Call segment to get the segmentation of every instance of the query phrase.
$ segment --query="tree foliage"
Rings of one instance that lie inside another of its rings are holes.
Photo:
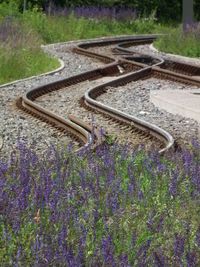
[[[164,21],[173,20],[180,21],[182,17],[182,0],[125,0],[27,0],[28,6],[32,6],[37,5],[43,9],[48,6],[57,6],[61,7],[68,6],[94,6],[94,5],[110,7],[115,6],[120,7],[124,7],[135,8],[140,16],[148,16],[154,13],[159,20],[166,20]],[[200,0],[194,0],[194,4],[195,14],[196,19],[200,19]],[[24,0],[0,0],[0,2],[6,2],[13,1],[19,5],[22,8]]]

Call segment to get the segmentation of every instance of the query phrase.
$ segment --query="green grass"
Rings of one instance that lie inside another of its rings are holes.
[[[22,15],[13,4],[6,5],[5,3],[0,5],[0,26],[7,35],[0,47],[0,84],[2,84],[27,77],[40,74],[54,69],[59,66],[58,60],[47,55],[40,49],[40,45],[79,39],[85,39],[105,36],[109,36],[138,34],[161,32],[165,31],[165,26],[155,22],[153,17],[146,19],[122,20],[120,21],[104,19],[100,20],[83,18],[76,19],[73,13],[68,17],[64,17],[48,16],[41,12],[36,8],[27,11]]]
[[[159,39],[154,42],[154,46],[158,49],[164,52],[169,53],[176,54],[189,57],[200,57],[200,28],[198,27],[194,29],[189,32],[184,33],[182,29],[182,26],[178,26],[180,27],[170,30],[168,34],[159,38]]]
[[[10,14],[8,9],[5,15],[6,9],[4,6],[4,11],[2,16],[2,5],[0,5],[0,84],[4,84],[16,80],[20,79],[25,78],[47,72],[55,69],[60,66],[58,59],[52,57],[45,53],[40,47],[43,41],[40,35],[31,28],[28,24],[23,21],[23,15],[19,13]]]
[[[5,26],[5,19],[7,24],[6,27],[8,38],[0,47],[0,84],[27,77],[40,74],[54,69],[58,67],[59,63],[57,59],[51,58],[40,49],[40,44],[46,44],[73,40],[94,38],[106,36],[126,35],[156,33],[170,33],[160,38],[155,42],[155,46],[159,49],[165,52],[173,53],[187,56],[196,57],[200,56],[200,42],[196,35],[196,31],[186,35],[182,33],[180,27],[173,29],[171,25],[164,25],[155,21],[154,16],[147,18],[141,18],[130,20],[114,20],[104,19],[98,20],[96,19],[76,18],[73,13],[68,17],[49,16],[43,13],[36,8],[27,11],[22,15],[13,3],[11,4],[0,4],[0,28]],[[13,28],[15,35],[13,36],[12,31],[9,27]],[[16,40],[19,40],[17,44],[13,46]],[[16,28],[18,33],[16,35]]]
[[[40,49],[36,50],[32,50],[29,48],[17,49],[13,50],[8,47],[0,48],[0,84],[4,84],[12,81],[20,79],[25,78],[47,72],[56,69],[61,65],[57,59],[51,57],[46,54]]]
[[[52,43],[80,39],[85,39],[105,36],[133,34],[144,34],[149,33],[164,32],[168,27],[159,23],[156,23],[153,17],[147,18],[149,19],[142,18],[130,20],[123,20],[119,21],[106,19],[97,20],[95,19],[87,19],[83,17],[78,19],[72,14],[68,17],[61,17],[47,16],[36,10],[38,9],[34,9],[31,11],[26,11],[22,19],[24,24],[26,24],[40,35],[45,43]]]

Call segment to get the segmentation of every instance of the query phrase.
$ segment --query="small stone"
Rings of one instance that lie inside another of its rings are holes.
[[[18,117],[22,120],[25,120],[25,117],[21,116]]]
[[[139,114],[142,115],[146,115],[150,113],[145,111],[144,111],[140,111]]]

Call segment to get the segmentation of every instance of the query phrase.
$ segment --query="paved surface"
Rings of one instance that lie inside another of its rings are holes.
[[[169,90],[155,90],[150,92],[150,99],[153,104],[159,108],[165,109],[166,110],[171,113],[176,114],[177,114],[194,119],[200,122],[200,90]]]

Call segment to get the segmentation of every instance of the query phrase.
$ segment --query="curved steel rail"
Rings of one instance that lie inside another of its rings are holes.
[[[159,62],[155,64],[152,64],[152,68],[156,70],[157,69],[162,69],[164,73],[166,71],[164,70],[174,72],[178,74],[189,76],[193,76],[193,79],[196,80],[194,76],[200,76],[200,67],[191,64],[181,63],[180,62],[176,60],[171,61],[173,60],[163,59],[162,57],[156,56],[151,56],[147,54],[143,53],[135,52],[133,50],[129,49],[129,47],[134,45],[138,43],[137,42],[127,41],[121,43],[116,46],[115,50],[125,54],[128,56],[123,58],[126,58],[124,59],[132,60],[137,62],[137,57],[138,55],[141,59],[145,58],[151,60],[149,61],[156,60]],[[144,41],[143,43],[141,42],[140,44],[150,44],[153,42],[153,38],[151,41],[147,42]],[[135,57],[133,56],[136,55]]]
[[[129,82],[135,80],[139,77],[145,76],[145,74],[151,71],[151,67],[148,67],[144,64],[139,63],[134,61],[134,63],[137,67],[142,69],[130,74],[124,75],[122,77],[118,78],[113,81],[105,83],[101,85],[88,90],[85,94],[85,103],[97,108],[101,110],[105,110],[110,113],[116,115],[130,124],[133,124],[140,129],[157,138],[164,141],[165,147],[160,150],[159,149],[159,153],[163,153],[173,147],[174,141],[173,137],[166,131],[155,125],[147,122],[138,118],[122,112],[116,109],[110,107],[99,102],[95,100],[91,97],[92,93],[95,93],[100,90],[103,91],[105,87]],[[121,38],[118,40],[114,39],[109,39],[105,41],[100,41],[88,42],[79,44],[76,48],[73,49],[75,52],[99,59],[105,62],[114,62],[112,61],[118,62],[114,58],[106,56],[105,59],[102,55],[86,50],[89,48],[95,46],[109,45],[113,44],[117,44],[116,49],[120,50],[120,45],[124,46],[132,44],[136,44],[151,43],[157,38],[157,35],[152,35],[148,36],[140,36],[125,38]],[[153,65],[158,66],[164,63],[163,59],[159,58],[155,59],[159,62]],[[127,49],[122,49],[123,52],[127,52],[128,55],[133,53]],[[123,58],[124,61],[128,58]]]
[[[68,132],[73,134],[78,137],[79,140],[84,144],[83,148],[84,148],[92,144],[93,141],[90,133],[86,130],[70,120],[65,119],[62,117],[57,115],[38,105],[32,101],[27,98],[27,94],[26,94],[22,97],[21,101],[21,105],[27,110],[37,115],[42,119],[48,120],[48,122],[65,132]]]
[[[73,48],[74,52],[97,58],[98,59],[107,63],[105,67],[95,69],[95,70],[85,72],[81,74],[65,79],[64,79],[38,87],[32,89],[25,93],[21,100],[21,105],[30,112],[49,122],[54,126],[61,129],[65,132],[69,132],[78,137],[79,140],[87,146],[93,142],[91,135],[91,128],[83,122],[73,116],[69,116],[69,120],[56,115],[53,113],[33,102],[37,97],[50,92],[58,90],[63,87],[69,86],[86,80],[95,79],[109,75],[110,76],[114,75],[119,77],[110,82],[107,82],[93,88],[86,92],[85,99],[88,105],[91,105],[96,108],[113,114],[122,120],[136,127],[155,138],[164,142],[165,146],[158,153],[162,153],[173,147],[174,140],[173,137],[168,133],[155,125],[139,119],[102,104],[92,98],[92,94],[97,91],[102,90],[107,86],[123,84],[144,77],[152,72],[152,66],[148,66],[144,64],[136,62],[133,62],[122,57],[118,60],[112,57],[99,54],[87,50],[89,47],[109,45],[114,44],[125,46],[130,43],[139,44],[146,42],[151,43],[158,35],[139,35],[141,36],[110,38],[105,40],[80,43],[79,45]],[[119,67],[123,68],[124,72],[120,73]],[[161,59],[156,65],[163,64]],[[97,132],[95,132],[96,139],[99,139]],[[130,51],[126,53],[130,55]]]
[[[96,91],[103,91],[105,87],[112,86],[114,86],[125,82],[125,83],[130,80],[133,81],[133,80],[138,78],[138,75],[143,75],[145,71],[149,72],[149,68],[145,68],[147,69],[137,71],[137,72],[125,75],[113,81],[102,84],[104,85],[97,86],[88,90],[85,94],[85,101],[86,101],[91,105],[112,114],[116,115],[129,124],[134,126],[145,132],[148,132],[149,135],[152,135],[157,138],[161,140],[166,144],[165,147],[160,150],[159,151],[160,154],[163,153],[172,147],[174,143],[174,139],[173,138],[168,132],[153,124],[149,123],[134,116],[127,114],[97,101],[92,97],[93,93],[96,94]]]
[[[122,38],[117,44],[113,50],[116,55],[121,55],[123,60],[131,61],[143,68],[142,73],[149,64],[151,67],[151,73],[149,76],[166,79],[172,80],[178,82],[200,86],[200,67],[193,65],[189,64],[181,63],[177,61],[165,60],[161,57],[157,56],[151,56],[137,52],[132,51],[129,47],[141,44],[151,44],[159,35],[155,35],[153,36],[148,36],[148,38],[145,36],[137,36],[137,38]],[[99,46],[103,45],[101,40],[99,43],[97,41],[90,43],[79,44],[78,51],[88,56],[99,58],[98,53],[91,52],[85,50],[94,46]],[[90,93],[96,90],[99,90],[100,87],[96,87],[95,90],[90,89],[90,92],[87,92],[85,96],[85,101],[97,107],[104,109],[109,108],[102,104],[92,99],[89,94]],[[169,134],[165,135],[161,128],[158,131],[163,133],[169,141],[169,144],[174,142],[173,138]],[[115,43],[115,40],[108,40],[106,44],[109,45]],[[114,113],[119,113],[116,109]],[[147,78],[144,74],[143,78]],[[145,124],[144,120],[141,122]],[[162,150],[159,152],[163,152]]]
[[[85,72],[68,78],[59,80],[48,84],[31,89],[27,92],[24,95],[18,103],[18,107],[19,107],[36,116],[42,120],[47,122],[56,128],[66,133],[71,133],[74,138],[79,140],[80,143],[85,143],[84,148],[90,145],[99,145],[102,140],[97,130],[92,128],[91,126],[72,115],[69,115],[69,119],[66,119],[51,112],[35,103],[34,100],[38,97],[47,93],[61,89],[61,88],[76,84],[84,81],[92,79],[97,79],[109,75],[120,75],[119,66],[123,67],[126,71],[127,64],[123,65],[122,63],[120,64],[112,63],[107,65],[103,68],[98,68],[94,70]],[[92,133],[94,129],[94,141],[92,138]]]

